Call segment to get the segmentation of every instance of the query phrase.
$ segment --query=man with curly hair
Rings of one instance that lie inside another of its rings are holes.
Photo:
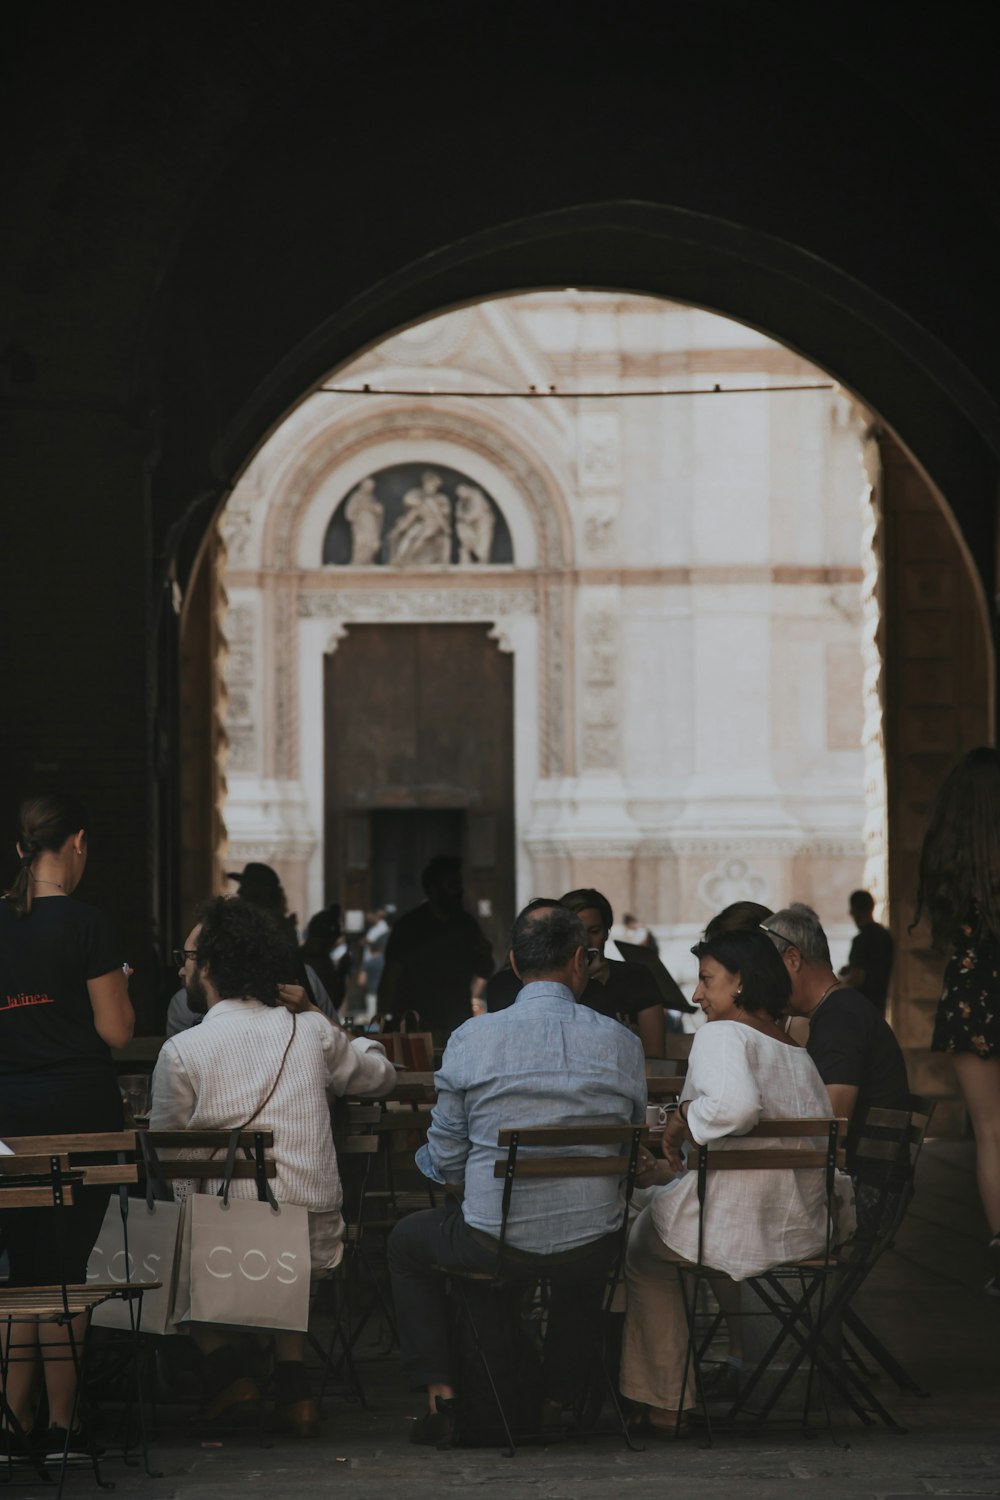
[[[242,899],[217,897],[202,906],[183,950],[175,955],[191,1008],[205,1015],[202,1024],[165,1041],[152,1078],[151,1130],[230,1130],[253,1119],[255,1128],[273,1132],[274,1192],[278,1201],[308,1208],[313,1275],[338,1265],[343,1252],[342,1196],[330,1120],[329,1097],[346,1094],[376,1097],[389,1093],[396,1075],[380,1044],[370,1037],[352,1041],[297,989],[289,991],[281,984],[287,971],[287,943],[272,916]],[[192,1335],[205,1356],[206,1415],[213,1421],[221,1416],[253,1419],[260,1407],[261,1393],[223,1326],[191,1325]],[[319,1424],[304,1365],[304,1334],[290,1331],[275,1333],[275,1391],[279,1423],[297,1436],[313,1436]],[[231,1196],[255,1197],[255,1182],[235,1180]],[[203,1191],[216,1191],[218,1182],[205,1182]]]

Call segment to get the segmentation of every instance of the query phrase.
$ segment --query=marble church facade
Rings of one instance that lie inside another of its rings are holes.
[[[324,706],[324,665],[360,625],[478,623],[513,661],[514,900],[590,883],[652,926],[678,979],[693,973],[688,948],[715,909],[743,896],[775,905],[802,898],[818,909],[842,958],[848,938],[847,893],[861,883],[884,893],[885,800],[879,691],[878,476],[862,408],[817,369],[752,329],[689,307],[619,294],[530,293],[448,313],[391,338],[327,380],[356,394],[315,391],[256,453],[222,516],[227,868],[262,858],[279,868],[300,919],[336,897],[324,844],[328,720]],[[507,398],[500,392],[589,392],[578,399]],[[718,394],[639,395],[647,390],[713,391]],[[491,724],[477,722],[467,732],[488,737]]]

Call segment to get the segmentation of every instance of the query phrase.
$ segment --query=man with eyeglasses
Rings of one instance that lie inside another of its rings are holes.
[[[590,977],[586,930],[577,914],[553,902],[535,901],[517,917],[510,938],[511,960],[524,985],[510,1008],[470,1019],[451,1034],[436,1080],[438,1095],[426,1144],[416,1154],[417,1167],[450,1194],[447,1206],[409,1215],[396,1226],[389,1240],[389,1259],[404,1375],[411,1386],[427,1389],[428,1412],[416,1423],[410,1440],[435,1446],[452,1440],[461,1402],[446,1292],[446,1269],[494,1274],[498,1264],[504,1183],[494,1175],[499,1130],[524,1126],[643,1123],[646,1113],[645,1065],[641,1041],[618,1022],[578,1003]],[[504,1247],[504,1263],[543,1269],[553,1280],[543,1374],[544,1395],[551,1415],[574,1403],[587,1376],[603,1286],[622,1216],[616,1177],[577,1178],[519,1183],[512,1196]]]
[[[301,953],[289,945],[288,950],[288,983],[303,988],[312,1002],[334,1025],[344,1025],[334,1001],[313,967],[304,962]],[[165,1035],[170,1038],[200,1024],[204,1016],[191,1006],[185,982],[185,965],[194,955],[190,949],[174,948],[171,955],[181,981],[181,987],[172,995],[167,1007]],[[247,865],[247,869],[266,870],[270,867]],[[249,901],[241,886],[240,900]],[[258,905],[251,899],[248,904]]]

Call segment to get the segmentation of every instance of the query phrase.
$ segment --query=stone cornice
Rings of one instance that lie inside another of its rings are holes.
[[[336,588],[354,591],[381,589],[405,590],[426,587],[431,579],[435,588],[464,588],[471,584],[484,589],[509,588],[513,577],[522,584],[526,581],[605,587],[636,587],[741,586],[767,584],[778,586],[812,586],[861,585],[864,580],[863,569],[849,566],[747,565],[715,566],[535,568],[523,570],[512,565],[420,568],[334,566],[308,571],[296,569],[226,570],[224,580],[227,590],[295,582],[303,592]]]

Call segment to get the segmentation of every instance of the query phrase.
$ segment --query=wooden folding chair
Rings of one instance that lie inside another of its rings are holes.
[[[366,1191],[373,1163],[382,1148],[381,1138],[366,1129],[379,1119],[381,1111],[377,1103],[358,1106],[336,1133],[336,1147],[342,1183],[345,1232],[343,1259],[333,1272],[323,1277],[316,1292],[328,1287],[334,1296],[333,1327],[325,1349],[311,1333],[309,1338],[321,1361],[322,1373],[318,1402],[322,1405],[332,1375],[343,1370],[343,1395],[367,1408],[367,1397],[353,1356],[356,1345],[373,1314],[381,1310],[395,1342],[396,1330],[391,1300],[370,1260],[366,1243]],[[363,1307],[356,1305],[364,1297]]]
[[[90,1186],[125,1186],[137,1182],[135,1132],[120,1132],[7,1138],[13,1156],[0,1158],[0,1207],[8,1209],[53,1208],[58,1215],[73,1205],[73,1191]],[[86,1336],[94,1308],[115,1297],[135,1305],[133,1328],[136,1336],[141,1325],[141,1295],[161,1283],[129,1281],[111,1284],[64,1282],[54,1286],[0,1288],[0,1319],[6,1322],[6,1333],[0,1349],[0,1377],[5,1388],[10,1363],[29,1356],[13,1352],[30,1346],[34,1359],[37,1340],[14,1342],[14,1324],[60,1324],[66,1328],[68,1355],[55,1356],[72,1360],[76,1377],[76,1402],[82,1385]],[[4,1398],[0,1395],[4,1418],[11,1431],[23,1439],[24,1434]],[[75,1419],[76,1406],[67,1433],[57,1493],[61,1496],[67,1462],[69,1438]],[[86,1319],[83,1337],[78,1336],[72,1323],[81,1314]],[[90,1456],[96,1482],[104,1487],[95,1453]],[[94,1161],[94,1157],[116,1155],[117,1161]],[[143,1428],[142,1444],[148,1470],[148,1452]],[[43,1464],[38,1471],[46,1478]]]
[[[822,1254],[803,1261],[782,1264],[740,1283],[752,1290],[778,1328],[725,1417],[729,1421],[747,1409],[751,1397],[767,1375],[780,1348],[790,1340],[796,1352],[792,1362],[755,1416],[755,1423],[763,1422],[804,1360],[809,1360],[802,1423],[807,1428],[814,1370],[820,1365],[828,1372],[829,1361],[819,1353],[828,1283],[839,1265],[833,1252],[835,1173],[843,1167],[847,1120],[819,1118],[815,1119],[762,1120],[744,1135],[697,1147],[698,1253],[695,1265],[677,1265],[689,1333],[677,1422],[680,1427],[689,1378],[695,1379],[708,1445],[714,1440],[701,1363],[722,1313],[712,1313],[707,1334],[698,1330],[700,1292],[723,1274],[705,1260],[704,1226],[709,1174],[715,1171],[754,1171],[778,1169],[822,1173],[826,1204],[825,1244]],[[812,1139],[822,1143],[816,1147],[743,1149],[733,1142],[754,1139]],[[834,1383],[843,1390],[846,1382],[833,1371]]]
[[[413,1165],[413,1153],[425,1138],[431,1115],[425,1104],[434,1098],[432,1074],[406,1076],[402,1101],[394,1094],[384,1101],[339,1100],[335,1112],[335,1143],[342,1171],[346,1233],[343,1269],[334,1279],[338,1296],[333,1334],[324,1358],[324,1392],[338,1346],[348,1388],[366,1405],[361,1382],[353,1359],[354,1349],[374,1314],[379,1313],[388,1329],[391,1348],[398,1339],[385,1259],[387,1236],[405,1214],[436,1205],[434,1187]]]
[[[852,1340],[856,1340],[902,1391],[926,1397],[929,1393],[904,1368],[866,1324],[852,1302],[886,1250],[892,1246],[913,1198],[916,1167],[934,1110],[934,1102],[915,1098],[913,1109],[907,1111],[873,1108],[868,1111],[854,1154],[858,1162],[864,1164],[865,1188],[877,1194],[871,1233],[858,1233],[841,1251],[841,1275],[831,1310],[831,1318],[840,1317],[844,1352],[862,1376],[870,1379],[873,1373],[865,1365]]]
[[[622,1217],[613,1259],[606,1277],[601,1309],[602,1323],[606,1321],[621,1274],[628,1231],[628,1212],[637,1170],[639,1147],[647,1133],[644,1125],[601,1124],[578,1126],[542,1126],[500,1130],[497,1148],[506,1152],[494,1162],[494,1176],[504,1181],[497,1267],[493,1273],[460,1272],[446,1267],[438,1268],[459,1293],[459,1304],[471,1330],[477,1354],[489,1385],[506,1442],[505,1454],[513,1457],[516,1442],[463,1283],[487,1283],[494,1291],[502,1292],[514,1285],[535,1285],[548,1280],[542,1256],[531,1269],[505,1261],[508,1222],[515,1185],[518,1181],[610,1177],[622,1180]],[[617,1387],[607,1367],[603,1336],[596,1355],[628,1447],[634,1447],[617,1395]],[[586,1404],[586,1394],[579,1403],[577,1418]]]
[[[865,1162],[865,1184],[878,1187],[878,1200],[873,1210],[868,1204],[868,1230],[858,1232],[837,1253],[831,1294],[820,1308],[814,1332],[814,1349],[817,1368],[864,1425],[872,1425],[876,1419],[895,1432],[907,1431],[873,1392],[870,1383],[872,1376],[850,1341],[853,1334],[902,1389],[925,1394],[870,1331],[851,1303],[881,1256],[891,1244],[912,1198],[912,1176],[933,1108],[921,1100],[921,1107],[907,1112],[875,1108],[868,1112],[856,1149],[857,1160]],[[799,1366],[805,1351],[801,1348],[769,1402],[771,1407]]]

